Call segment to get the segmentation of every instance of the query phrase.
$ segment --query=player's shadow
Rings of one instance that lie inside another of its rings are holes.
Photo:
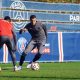
[[[75,77],[75,78],[62,77],[46,77],[48,76],[45,77],[41,76],[43,77],[38,77],[28,76],[0,76],[1,79],[3,77],[4,79],[7,78],[11,79],[14,78],[18,78],[16,79],[20,78],[24,79],[23,80],[28,78],[37,79],[41,78],[44,79],[42,78],[47,79],[52,79],[57,80],[55,79],[67,80],[67,79],[72,80],[76,80],[74,79],[80,80],[80,78]]]

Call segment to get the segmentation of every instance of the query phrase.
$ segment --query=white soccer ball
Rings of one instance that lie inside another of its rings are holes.
[[[40,68],[39,64],[37,62],[33,62],[31,65],[31,69],[34,70],[39,70]]]

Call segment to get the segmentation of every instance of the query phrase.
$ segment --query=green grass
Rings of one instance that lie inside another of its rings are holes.
[[[0,80],[80,80],[80,63],[78,62],[67,62],[65,63],[39,63],[40,65],[40,69],[38,71],[34,71],[30,69],[26,69],[26,63],[23,64],[23,69],[21,71],[13,72],[12,65],[13,64],[0,64],[2,68],[2,71],[0,73]],[[9,67],[11,68],[8,68]]]

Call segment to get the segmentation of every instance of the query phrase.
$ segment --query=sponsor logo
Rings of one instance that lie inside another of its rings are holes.
[[[28,44],[27,40],[23,37],[20,37],[17,42],[17,50],[19,53],[21,55],[23,51],[24,51],[27,44]]]
[[[70,15],[70,21],[80,21],[80,15]]]
[[[10,8],[12,9],[16,9],[15,10],[11,10],[9,13],[9,15],[10,15],[12,19],[17,20],[13,23],[15,27],[15,30],[19,30],[24,27],[26,23],[21,20],[23,20],[27,19],[27,17],[26,12],[22,11],[19,10],[27,10],[26,9],[26,8],[24,4],[20,1],[15,1],[11,4]],[[18,10],[16,10],[17,8]]]

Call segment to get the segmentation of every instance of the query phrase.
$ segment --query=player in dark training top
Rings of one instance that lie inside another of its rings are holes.
[[[28,65],[27,68],[30,68],[31,67],[31,63],[37,61],[41,56],[45,47],[45,45],[47,38],[47,30],[45,25],[43,24],[41,23],[43,22],[37,21],[37,20],[35,15],[31,15],[30,18],[30,23],[27,24],[24,28],[19,31],[20,35],[23,31],[24,33],[26,30],[30,33],[31,37],[32,37],[30,41],[23,52],[21,56],[18,69],[21,70],[22,69],[22,65],[24,61],[27,54],[35,48],[39,49],[38,50],[38,52],[33,59]]]

